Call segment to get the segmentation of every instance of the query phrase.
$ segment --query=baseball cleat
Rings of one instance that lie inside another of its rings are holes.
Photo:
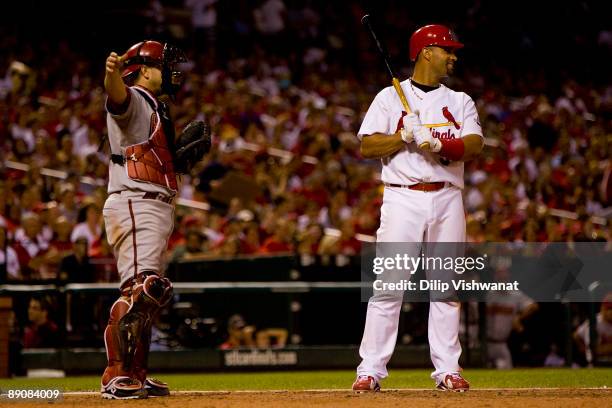
[[[381,388],[379,383],[374,377],[365,375],[359,375],[352,386],[352,390],[358,393],[369,392],[378,392]]]
[[[139,380],[124,376],[119,376],[110,380],[107,385],[102,385],[101,390],[101,396],[105,399],[140,399],[147,398],[147,392]]]
[[[464,392],[469,390],[469,385],[468,381],[463,378],[459,373],[449,373],[441,376],[442,379],[436,384],[436,389],[443,391]]]
[[[167,384],[154,378],[146,378],[144,383],[144,387],[149,397],[161,397],[170,395],[169,388]]]

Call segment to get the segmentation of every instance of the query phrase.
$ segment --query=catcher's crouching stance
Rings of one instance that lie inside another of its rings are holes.
[[[153,321],[158,311],[168,303],[172,296],[172,283],[160,275],[163,255],[174,224],[174,199],[178,190],[178,175],[188,173],[210,148],[210,129],[204,122],[191,122],[177,139],[166,104],[157,98],[162,95],[174,96],[182,84],[182,75],[177,65],[186,60],[181,51],[171,46],[154,41],[144,41],[133,46],[122,57],[112,52],[106,60],[105,88],[108,96],[106,104],[108,135],[111,149],[108,194],[103,213],[107,237],[116,259],[121,282],[121,297],[112,305],[109,322],[104,334],[108,363],[101,380],[102,397],[112,399],[127,399],[169,395],[168,385],[147,376],[147,362]]]

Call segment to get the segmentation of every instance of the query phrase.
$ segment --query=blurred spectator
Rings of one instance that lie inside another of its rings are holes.
[[[550,347],[550,352],[546,357],[544,363],[544,367],[561,367],[565,366],[566,360],[559,355],[559,348],[556,343],[552,343]]]
[[[4,82],[0,88],[0,97],[7,100],[10,103],[16,104],[23,103],[22,98],[28,98],[32,93],[35,86],[35,72],[27,65],[20,61],[13,61],[10,65],[7,74],[8,80]]]
[[[596,317],[596,325],[597,341],[595,347],[597,358],[608,358],[612,357],[612,293],[608,293],[602,301],[600,311]],[[588,365],[592,364],[593,360],[593,356],[591,350],[591,338],[589,321],[588,319],[578,327],[574,333],[574,338],[579,350],[585,357]]]
[[[76,199],[76,195],[75,190],[73,185],[65,182],[63,183],[58,183],[59,209],[61,214],[71,223],[76,224],[79,212],[78,207],[78,202]]]
[[[93,203],[89,203],[80,210],[78,219],[79,223],[75,225],[71,235],[71,241],[75,242],[79,238],[84,237],[88,243],[88,249],[91,250],[92,246],[100,237],[102,232],[101,217],[101,212],[97,204]]]
[[[244,319],[241,315],[236,314],[231,316],[228,320],[227,327],[228,339],[220,345],[220,348],[224,350],[243,347],[254,347],[256,343],[254,337],[255,327],[251,325],[247,325]]]
[[[298,241],[297,248],[297,252],[300,254],[307,254],[316,255],[319,250],[319,245],[324,232],[322,227],[318,224],[312,222],[305,230],[298,234],[297,241]]]
[[[355,231],[352,218],[341,222],[340,234],[328,234],[322,239],[319,248],[319,253],[327,255],[340,254],[350,256],[354,256],[359,254],[361,249],[361,243],[355,236]]]
[[[512,331],[519,333],[523,332],[524,329],[522,321],[530,316],[538,310],[538,304],[521,292],[513,291],[494,291],[487,293],[487,303],[486,307],[487,319],[487,357],[488,365],[494,368],[501,369],[509,369],[513,368],[512,356],[507,343]],[[509,277],[508,270],[503,267],[498,267],[495,273],[495,277],[498,282],[509,282]]]
[[[59,279],[64,282],[69,283],[89,283],[94,282],[96,277],[95,270],[89,259],[88,252],[88,242],[86,237],[79,237],[73,242],[72,254],[68,255],[62,259],[59,268]]]
[[[253,12],[256,29],[262,33],[269,34],[277,34],[284,30],[285,26],[285,15],[286,9],[283,0],[262,0],[257,8],[256,7]]]
[[[63,256],[67,255],[67,252],[71,251],[73,244],[70,238],[73,230],[73,224],[70,223],[66,217],[62,215],[58,217],[51,221],[52,228],[54,233],[53,238],[50,243],[49,246],[59,252]]]
[[[19,260],[16,252],[8,243],[6,225],[0,218],[0,282],[6,282],[9,280],[16,280],[21,279]]]
[[[185,243],[175,247],[172,254],[172,261],[178,261],[184,259],[189,259],[195,257],[200,257],[207,254],[207,246],[208,241],[206,235],[196,228],[190,228],[185,234]]]
[[[33,213],[27,213],[22,217],[21,226],[15,232],[15,249],[22,269],[22,273],[25,279],[40,279],[45,277],[44,255],[48,248],[49,242],[45,235],[38,215]]]
[[[285,219],[276,219],[275,228],[273,234],[264,241],[259,250],[259,252],[264,254],[277,253],[284,253],[293,251],[293,243],[295,228],[295,224],[293,221]]]
[[[227,327],[228,337],[226,341],[219,346],[222,350],[245,347],[253,347],[262,348],[277,347],[281,348],[285,346],[288,335],[287,329],[277,328],[270,328],[258,330],[252,325],[247,325],[243,317],[236,313],[229,318]]]
[[[184,4],[186,9],[190,10],[193,32],[193,43],[195,49],[206,52],[209,56],[214,58],[217,20],[217,15],[216,4],[219,0],[185,0]]]
[[[58,326],[50,319],[51,304],[48,298],[44,297],[35,297],[30,299],[28,310],[28,316],[29,324],[24,328],[23,343],[23,348],[59,347],[60,339]]]

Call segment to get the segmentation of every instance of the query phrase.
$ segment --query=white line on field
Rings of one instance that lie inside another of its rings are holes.
[[[174,395],[202,395],[225,394],[261,394],[270,393],[274,394],[291,393],[354,393],[349,389],[311,389],[309,390],[205,390],[192,390],[170,391]],[[551,388],[540,387],[532,388],[484,388],[470,389],[470,393],[482,391],[548,391],[571,390],[603,390],[612,391],[612,388],[605,387],[589,387],[575,388],[571,387],[561,388],[563,387]],[[403,388],[399,389],[384,389],[383,392],[420,392],[437,391],[432,388]],[[100,392],[88,391],[82,392],[65,392],[63,396],[88,396],[99,395]]]

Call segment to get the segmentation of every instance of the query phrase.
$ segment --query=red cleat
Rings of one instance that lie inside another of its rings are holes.
[[[436,386],[437,390],[447,391],[460,392],[464,392],[469,390],[469,385],[468,381],[463,378],[459,373],[450,373],[448,374],[444,374],[442,379]]]
[[[381,387],[374,377],[365,375],[359,375],[352,386],[352,390],[359,393],[366,392],[376,392],[380,391]]]

